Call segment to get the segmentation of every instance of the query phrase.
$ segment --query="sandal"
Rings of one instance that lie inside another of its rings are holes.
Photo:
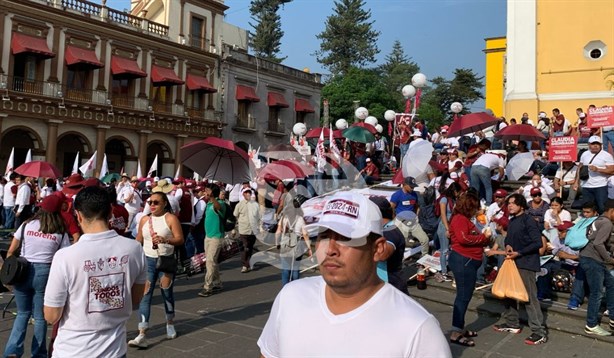
[[[465,330],[462,334],[462,336],[469,338],[477,337],[478,336],[478,332],[469,330]]]
[[[469,339],[462,335],[460,335],[454,339],[450,338],[450,342],[453,343],[463,346],[468,347],[473,347],[475,346],[475,342],[474,341]]]

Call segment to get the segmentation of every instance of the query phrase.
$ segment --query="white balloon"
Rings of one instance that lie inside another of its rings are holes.
[[[414,87],[421,88],[425,86],[426,86],[427,79],[425,75],[421,73],[416,73],[412,78],[412,84]]]
[[[392,110],[387,110],[384,114],[384,118],[388,121],[390,122],[395,120],[396,116],[396,112]]]
[[[337,129],[340,130],[346,129],[348,127],[348,123],[346,119],[340,118],[342,119],[338,119],[335,124]]]
[[[410,98],[414,97],[416,93],[416,89],[414,86],[410,85],[405,85],[402,89],[402,95],[406,98]]]
[[[365,123],[370,124],[373,126],[376,126],[378,123],[378,121],[376,117],[372,116],[368,116],[364,121]]]
[[[460,113],[463,109],[463,108],[462,104],[458,102],[455,102],[450,105],[451,112],[452,111],[454,113]]]
[[[379,124],[378,123],[375,127],[378,133],[382,133],[383,131],[383,126]]]
[[[368,116],[369,114],[368,110],[364,107],[360,107],[355,110],[355,117],[361,120],[365,120]]]
[[[303,123],[296,123],[293,127],[293,133],[296,135],[300,136],[304,135],[307,131],[306,125]]]

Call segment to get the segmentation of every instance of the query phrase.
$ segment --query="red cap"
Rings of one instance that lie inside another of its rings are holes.
[[[497,224],[502,226],[503,230],[507,230],[509,224],[509,220],[508,217],[504,216],[501,217],[492,221]]]
[[[61,196],[55,195],[50,195],[46,197],[41,202],[37,204],[41,209],[42,210],[49,213],[55,213],[60,211],[64,200],[59,197]]]
[[[564,221],[559,225],[558,224],[557,228],[559,231],[563,231],[568,230],[575,225],[570,221]]]
[[[497,189],[494,194],[495,197],[507,197],[508,193],[506,190],[502,189]]]
[[[530,190],[530,195],[536,195],[540,194],[541,195],[542,193],[540,189],[540,188],[535,187]]]

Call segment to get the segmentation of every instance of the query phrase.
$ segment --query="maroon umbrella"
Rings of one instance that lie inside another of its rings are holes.
[[[242,149],[237,146],[231,141],[209,136],[208,138],[190,143],[183,146],[180,151],[182,163],[197,173],[204,178],[215,180],[231,184],[235,184],[251,180],[250,169],[250,162],[248,154]]]
[[[495,117],[487,113],[483,112],[476,113],[472,113],[456,118],[453,122],[449,128],[448,133],[448,137],[454,137],[473,133],[480,130],[484,129],[497,124],[499,120]]]
[[[353,124],[352,123],[351,127],[361,127],[367,129],[370,133],[374,135],[377,133],[377,129],[373,125],[363,122],[358,122]]]
[[[56,178],[61,177],[61,172],[53,165],[47,162],[43,161],[32,161],[27,163],[23,164],[15,169],[15,172],[22,175],[31,177],[35,177]]]
[[[301,159],[302,155],[299,153],[295,147],[289,144],[282,143],[280,144],[274,145],[270,147],[265,151],[259,154],[265,157],[271,159],[276,159],[280,160],[287,159]]]
[[[326,140],[329,138],[330,134],[330,129],[325,127],[319,127],[311,129],[305,135],[306,138],[319,138],[322,131],[323,129],[324,131],[324,139]],[[342,138],[342,134],[340,130],[334,130],[333,133],[333,138],[338,139]]]
[[[542,132],[538,130],[530,124],[518,124],[514,125],[510,125],[498,131],[495,135],[495,137],[505,141],[510,140],[538,141],[546,139]]]

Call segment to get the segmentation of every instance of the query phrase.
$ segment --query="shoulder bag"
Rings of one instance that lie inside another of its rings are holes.
[[[0,281],[5,285],[12,285],[20,283],[24,281],[28,277],[29,269],[29,262],[23,257],[19,257],[15,255],[12,255],[5,260],[1,270],[0,271]],[[25,247],[24,242],[25,238],[24,233],[26,224],[24,223],[21,230],[21,245]]]
[[[581,180],[588,180],[589,178],[589,170],[588,166],[592,163],[595,158],[599,153],[596,153],[592,158],[588,165],[582,165],[580,169],[579,178]]]
[[[158,254],[158,257],[156,263],[156,270],[162,272],[171,274],[175,274],[177,270],[178,266],[174,253],[169,255],[162,255]],[[153,241],[153,237],[156,236],[155,232],[153,228],[152,218],[150,215],[148,222],[150,234]],[[159,254],[159,250],[157,248],[158,252]]]

